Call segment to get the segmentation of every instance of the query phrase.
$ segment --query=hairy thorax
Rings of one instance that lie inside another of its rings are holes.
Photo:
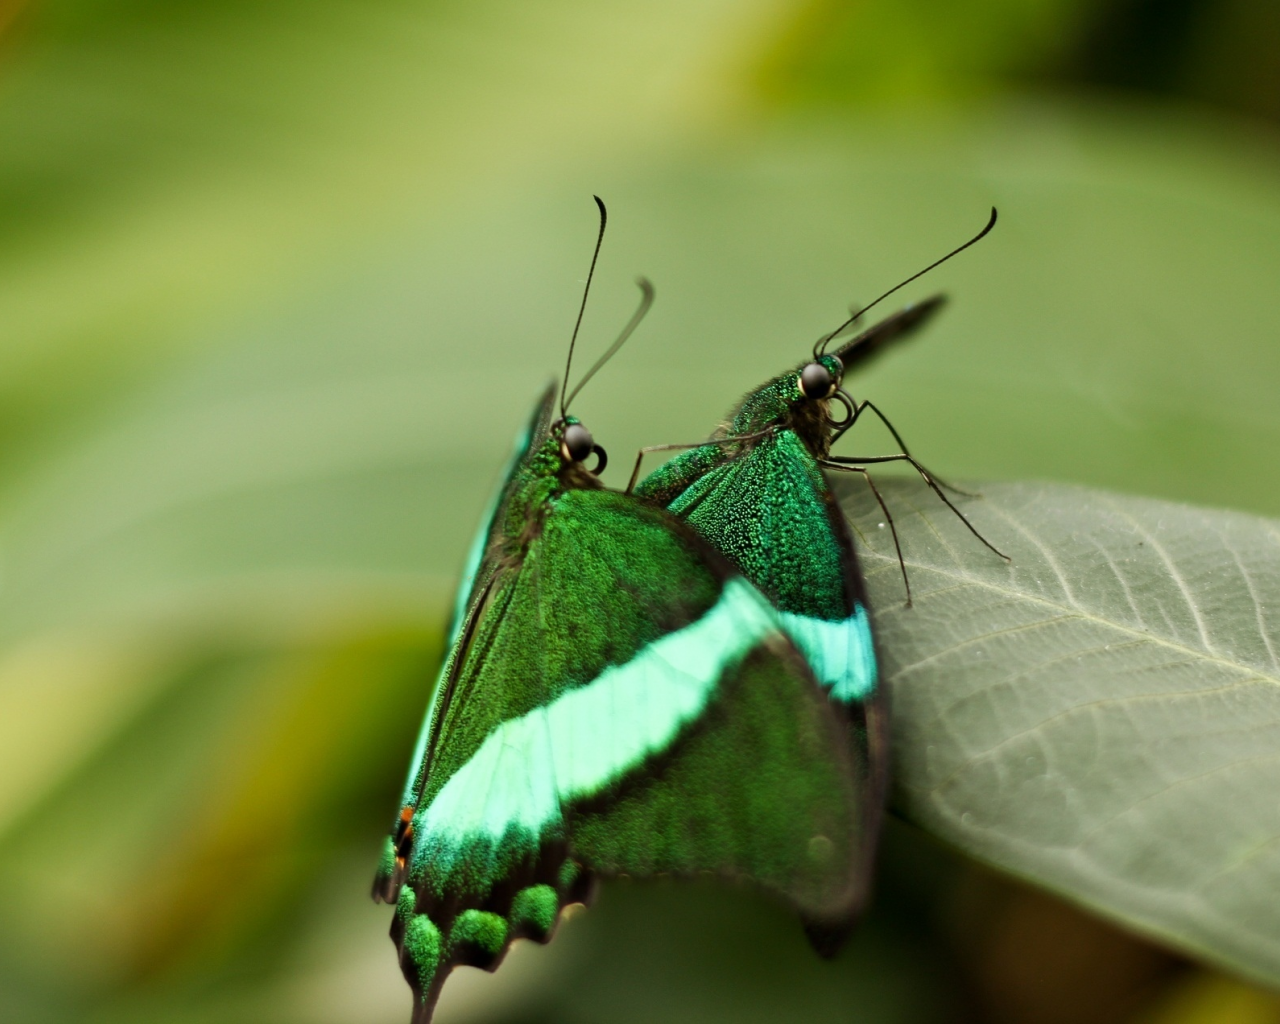
[[[746,397],[732,416],[728,425],[721,432],[721,437],[744,437],[743,448],[748,449],[760,440],[770,430],[793,430],[815,456],[822,458],[828,454],[830,444],[829,401],[806,399],[798,388],[798,371],[789,371]]]

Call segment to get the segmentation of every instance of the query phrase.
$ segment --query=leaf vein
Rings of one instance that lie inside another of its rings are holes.
[[[1099,494],[1098,498],[1129,523],[1148,540],[1152,548],[1161,558],[1180,591],[1194,620],[1202,642],[1206,650],[1217,653],[1208,636],[1207,628],[1193,595],[1177,566],[1162,543],[1133,516],[1118,506],[1108,496]]]

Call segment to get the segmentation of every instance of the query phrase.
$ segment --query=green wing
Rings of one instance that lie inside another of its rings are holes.
[[[851,778],[858,795],[861,844],[854,859],[864,886],[868,883],[874,861],[888,781],[887,713],[879,690],[877,665],[862,579],[846,523],[820,466],[794,431],[783,429],[746,449],[726,455],[721,445],[706,445],[671,460],[639,485],[639,496],[664,503],[719,551],[729,557],[777,607],[780,623],[807,660],[819,682],[846,717]],[[814,935],[817,947],[826,953],[842,935],[837,928]]]
[[[794,432],[785,429],[696,478],[666,506],[738,566],[782,610],[821,619],[844,619],[851,613],[853,602],[825,503],[830,490],[819,466]]]
[[[854,857],[856,909],[873,864],[888,776],[887,716],[882,696],[863,582],[846,523],[816,457],[796,429],[830,440],[826,420],[813,420],[813,408],[797,406],[796,372],[777,377],[745,397],[722,432],[746,437],[732,444],[706,444],[673,458],[640,483],[636,495],[674,513],[743,572],[776,606],[779,621],[846,722],[845,751],[859,816]],[[847,342],[837,352],[845,369],[867,362],[885,347],[914,333],[940,309],[945,299],[936,296],[887,318]],[[667,832],[649,826],[666,812],[665,794],[652,794],[625,812],[635,820],[627,850],[646,849],[655,865],[679,860],[683,851]],[[734,741],[712,741],[680,802],[689,808],[705,800],[710,815],[715,798],[697,791],[693,781],[750,770],[750,764],[733,764],[733,752],[751,746]],[[842,936],[842,926],[819,923],[810,933],[821,951],[830,951]],[[762,709],[754,706],[763,730],[773,715],[803,731],[809,726],[792,720],[797,708]],[[720,817],[710,816],[690,848],[714,848]],[[614,850],[604,838],[595,847],[597,860],[606,863]],[[679,785],[680,772],[662,774],[669,794]],[[752,715],[740,712],[731,727],[739,730]],[[616,827],[622,812],[615,807],[608,820]],[[757,690],[748,686],[746,701],[756,701]],[[780,742],[794,741],[792,733],[774,736]],[[806,795],[798,791],[793,798],[805,807]],[[753,813],[767,814],[771,805],[761,805]]]
[[[419,996],[419,1017],[425,1020],[449,969],[460,962],[494,967],[514,937],[548,938],[563,904],[584,899],[592,873],[714,872],[751,878],[793,900],[811,923],[837,928],[859,905],[860,807],[842,722],[783,632],[769,603],[674,518],[657,508],[613,492],[575,489],[552,498],[521,564],[494,568],[435,707],[421,793],[409,824],[406,875],[393,928],[407,977]]]
[[[846,524],[819,464],[793,431],[783,429],[731,457],[722,456],[720,446],[703,446],[673,459],[639,484],[637,495],[664,504],[730,560],[774,603],[789,634],[809,659],[817,677],[842,702],[866,700],[877,688],[877,669],[862,581]]]

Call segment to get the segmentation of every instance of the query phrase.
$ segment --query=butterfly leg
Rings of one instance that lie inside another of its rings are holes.
[[[868,408],[874,413],[888,430],[904,454],[910,455],[909,449],[896,429],[885,415],[874,403],[868,399],[854,405],[853,415],[849,423],[833,435],[832,445],[851,429],[863,411]],[[956,494],[972,498],[978,498],[982,495],[957,488],[936,475],[932,478],[942,487]]]
[[[632,473],[624,493],[628,494],[632,493],[638,480],[643,459],[649,453],[664,451],[691,450],[714,442],[706,440],[688,444],[668,444],[643,447],[639,449]]]
[[[906,461],[914,467],[928,486],[987,548],[1007,562],[1012,562],[1011,558],[993,545],[981,534],[971,522],[952,502],[946,495],[930,472],[918,460],[906,453],[896,455],[872,457],[828,457],[823,464],[862,465]]]
[[[906,593],[906,606],[911,607],[913,602],[910,587],[909,578],[907,573],[898,535],[893,518],[882,496],[865,467],[824,463],[829,468],[847,472],[860,473],[865,480],[883,512],[890,529],[900,567]]]
[[[776,428],[770,427],[764,430],[749,434],[710,439],[688,444],[672,444],[649,446],[640,449],[625,493],[632,493],[637,482],[643,458],[646,454],[662,451],[690,450],[714,445],[725,446],[736,444],[740,442],[758,439],[775,432]]]

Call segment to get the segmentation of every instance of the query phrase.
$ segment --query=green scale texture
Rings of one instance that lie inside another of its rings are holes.
[[[828,620],[843,620],[853,613],[860,594],[860,577],[851,581],[845,565],[851,549],[829,485],[817,459],[828,452],[827,403],[807,402],[798,391],[798,370],[779,376],[746,397],[731,415],[729,425],[716,433],[719,438],[735,438],[771,431],[764,436],[733,444],[708,444],[683,452],[640,482],[635,494],[680,515],[719,551],[729,557],[781,610]]]
[[[667,506],[671,512],[684,518],[720,551],[731,559],[780,609],[825,620],[843,619],[852,612],[838,545],[834,541],[826,507],[828,485],[816,460],[794,432],[787,430],[759,440],[748,457],[729,459],[692,480]],[[687,467],[677,466],[671,473],[675,476]]]
[[[760,595],[677,517],[634,497],[604,490],[581,466],[560,458],[560,424],[551,423],[554,391],[548,391],[533,418],[528,447],[514,465],[490,524],[474,579],[464,581],[465,611],[430,709],[421,763],[412,767],[411,801],[394,831],[374,885],[375,898],[397,902],[392,928],[406,978],[418,996],[414,1020],[426,1022],[449,969],[461,962],[494,969],[516,937],[548,941],[564,904],[587,899],[595,876],[715,873],[754,880],[793,902],[807,921],[820,928],[845,919],[857,898],[856,857],[862,811],[843,723]],[[588,706],[600,717],[584,724],[567,711]]]
[[[852,897],[851,876],[812,856],[812,842],[826,838],[846,860],[854,853],[848,814],[854,810],[846,760],[830,753],[842,743],[838,721],[821,703],[809,700],[811,682],[801,673],[777,673],[773,652],[761,650],[751,657],[683,741],[679,755],[661,772],[642,776],[597,813],[585,808],[574,819],[574,852],[603,872],[642,874],[687,874],[714,869],[728,876],[746,874],[756,881],[785,892],[813,920],[827,920],[832,906],[844,909]],[[832,793],[849,794],[840,804],[829,800]]]
[[[748,393],[712,437],[721,443],[698,446],[676,456],[642,480],[634,493],[681,516],[719,551],[727,556],[783,611],[828,620],[843,620],[866,603],[864,586],[845,520],[818,460],[831,453],[830,401],[805,399],[798,385],[803,363]],[[892,343],[911,337],[943,307],[946,298],[937,295],[889,316],[819,359],[839,385],[850,370],[867,364]]]
[[[522,571],[502,573],[491,590],[489,605],[458,668],[459,682],[441,716],[430,776],[422,790],[423,803],[429,803],[452,772],[467,760],[497,723],[521,715],[575,687],[591,682],[604,667],[628,662],[642,646],[705,614],[719,595],[719,581],[705,571],[684,539],[671,531],[669,522],[644,506],[616,492],[572,490],[547,499],[541,537],[523,554]],[[687,586],[673,592],[672,577],[685,581]]]

